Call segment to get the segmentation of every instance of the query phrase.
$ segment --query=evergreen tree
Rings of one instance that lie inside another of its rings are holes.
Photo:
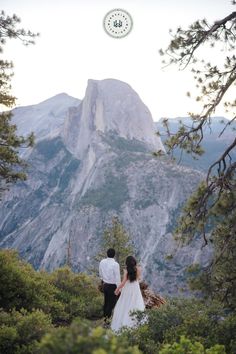
[[[26,165],[25,161],[20,158],[19,153],[19,148],[32,146],[34,139],[33,134],[31,134],[27,137],[17,136],[17,127],[11,123],[12,112],[7,111],[0,113],[0,195],[3,190],[7,188],[8,184],[20,180],[26,180],[26,175],[25,171]],[[4,52],[2,47],[6,44],[6,40],[14,38],[21,40],[24,45],[34,44],[33,39],[38,35],[18,27],[21,19],[15,15],[11,17],[6,15],[2,10],[0,16],[0,53]],[[16,98],[10,94],[11,87],[10,83],[13,72],[12,73],[13,63],[6,60],[0,59],[0,106],[6,109],[13,107],[16,101]]]
[[[119,220],[118,217],[113,217],[111,227],[105,229],[102,240],[101,245],[101,249],[99,253],[96,258],[97,261],[99,261],[103,258],[106,257],[106,253],[109,248],[114,248],[116,252],[115,258],[120,265],[120,268],[123,269],[125,268],[125,263],[126,257],[130,255],[134,255],[134,248],[131,242],[130,237],[126,231],[124,227]]]
[[[209,265],[202,269],[198,266],[194,267],[190,271],[191,276],[190,281],[190,285],[193,290],[202,289],[206,296],[221,302],[226,306],[232,309],[236,308],[236,239],[235,235],[236,231],[236,192],[225,192],[215,205],[212,211],[213,218],[217,220],[216,225],[211,235],[210,243],[212,243],[214,250],[212,262]],[[198,193],[196,193],[195,198],[198,198]],[[197,277],[192,275],[197,273]],[[183,224],[183,220],[180,222]]]
[[[170,132],[167,119],[163,122],[169,137],[165,143],[169,153],[173,152],[174,148],[179,147],[195,157],[204,153],[201,144],[204,138],[204,128],[211,125],[211,118],[219,104],[223,104],[227,113],[231,113],[232,117],[222,128],[221,137],[236,118],[236,101],[234,95],[231,101],[224,96],[235,88],[236,78],[236,57],[234,53],[236,36],[236,12],[233,12],[226,17],[211,24],[205,20],[197,20],[186,30],[179,27],[175,33],[171,32],[173,38],[165,52],[161,49],[160,54],[168,56],[168,64],[177,64],[183,69],[190,67],[196,81],[196,86],[200,93],[196,96],[196,101],[202,102],[202,110],[200,114],[190,113],[193,124],[189,127],[180,121],[179,131],[175,135]],[[232,138],[223,154],[209,168],[206,179],[189,200],[183,211],[176,234],[179,239],[183,241],[191,240],[195,234],[202,235],[206,246],[210,241],[214,247],[213,261],[208,268],[204,270],[204,275],[201,279],[205,278],[204,287],[206,293],[221,299],[226,304],[235,307],[236,300],[235,263],[236,233],[236,220],[235,216],[236,202],[236,181],[235,177],[236,163],[232,158],[232,152],[236,146],[236,138]],[[198,49],[208,45],[212,50],[221,51],[220,45],[225,53],[222,64],[220,61],[221,56],[212,54],[212,60],[217,59],[216,63],[206,62],[197,56]]]

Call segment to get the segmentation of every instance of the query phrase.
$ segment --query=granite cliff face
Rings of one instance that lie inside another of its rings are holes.
[[[164,150],[161,140],[154,134],[155,130],[150,112],[130,86],[120,81],[109,79],[101,81],[89,80],[85,96],[82,102],[64,94],[58,95],[38,105],[18,109],[14,114],[14,119],[21,134],[33,130],[36,134],[36,146],[24,153],[30,165],[29,176],[27,183],[19,183],[6,193],[2,202],[0,213],[0,247],[17,248],[22,256],[32,263],[36,268],[52,269],[66,263],[68,239],[71,243],[71,258],[74,269],[84,271],[89,265],[91,259],[97,252],[104,229],[109,225],[113,215],[118,216],[133,240],[143,267],[145,280],[157,291],[176,295],[185,284],[184,266],[196,262],[207,262],[209,258],[209,251],[200,252],[201,242],[196,242],[182,249],[177,249],[171,234],[181,207],[202,177],[201,173],[172,163],[167,157],[153,158],[152,152],[160,149]],[[169,261],[165,258],[174,251],[176,255]]]

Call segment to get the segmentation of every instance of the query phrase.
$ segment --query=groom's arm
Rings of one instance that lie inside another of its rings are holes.
[[[122,282],[120,284],[115,291],[115,295],[118,295],[120,291],[124,286],[127,280],[127,272],[128,271],[124,270],[124,274]]]
[[[101,263],[100,261],[99,266],[99,276],[102,281],[103,279],[102,268]]]

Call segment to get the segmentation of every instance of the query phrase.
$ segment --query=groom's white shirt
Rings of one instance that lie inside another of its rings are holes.
[[[118,263],[113,259],[115,258],[109,258],[108,256],[108,258],[101,260],[100,264],[99,265],[99,275],[102,280],[106,283],[111,284],[116,284],[117,286],[119,285],[121,281],[120,272],[120,267]]]

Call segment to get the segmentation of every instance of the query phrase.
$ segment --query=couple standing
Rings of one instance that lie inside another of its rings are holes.
[[[104,305],[103,309],[104,313],[105,323],[107,325],[111,317],[113,308],[114,308],[113,319],[112,317],[111,328],[114,331],[118,331],[123,327],[132,327],[136,324],[134,320],[131,316],[130,313],[137,310],[144,311],[145,307],[140,289],[139,282],[141,275],[141,270],[133,256],[128,256],[126,259],[126,269],[124,270],[124,274],[122,282],[120,276],[120,266],[115,260],[115,250],[111,247],[107,252],[107,257],[100,262],[99,267],[99,275],[104,284],[103,286],[104,294]]]

